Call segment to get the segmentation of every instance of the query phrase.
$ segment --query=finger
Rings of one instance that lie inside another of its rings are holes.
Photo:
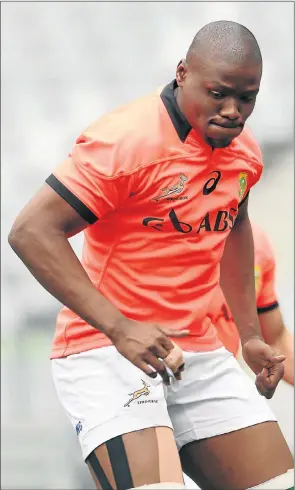
[[[264,367],[261,372],[258,373],[257,376],[259,379],[263,379],[261,378],[265,379],[269,376],[269,372],[268,368]]]
[[[276,386],[280,380],[281,379],[281,375],[277,373],[270,374],[267,369],[264,368],[262,372],[257,375],[257,379],[261,384],[267,388],[271,388]]]
[[[262,372],[256,376],[256,385],[258,389],[259,387],[259,392],[268,399],[272,397],[275,391],[278,384],[282,378],[282,372],[279,372],[269,373],[267,369],[264,368]]]
[[[179,368],[184,366],[184,355],[182,350],[178,345],[174,344],[173,350],[170,352],[166,358],[164,358],[164,363],[171,369],[174,374],[179,372]]]
[[[157,372],[150,367],[147,363],[141,360],[137,361],[139,362],[134,362],[133,364],[143,371],[146,374],[153,379],[157,377]]]
[[[170,337],[174,337],[176,338],[188,336],[190,334],[190,330],[189,329],[177,330],[170,329],[162,327],[161,326],[161,331],[166,335]]]
[[[178,369],[176,373],[174,373],[174,375],[177,380],[181,380],[182,378],[181,374],[184,370],[185,368],[185,364],[183,363]]]
[[[147,354],[144,359],[149,365],[155,369],[157,373],[159,373],[162,378],[165,385],[168,386],[170,385],[170,381],[168,373],[165,366],[164,362],[160,360],[155,356],[151,354],[149,355]]]
[[[270,356],[268,360],[270,363],[274,364],[278,364],[284,362],[286,360],[286,356],[282,355],[277,355],[279,356]]]
[[[271,383],[278,383],[283,378],[284,374],[284,365],[282,364],[278,364],[270,367],[265,367],[259,374],[260,378],[265,380],[266,382]]]
[[[158,358],[163,359],[168,356],[170,352],[173,348],[174,347],[172,342],[168,339],[167,339],[171,345],[172,347],[168,349],[162,346],[159,341],[156,345],[155,345],[149,348],[150,352],[156,356]]]
[[[182,372],[184,371],[185,367],[185,363],[184,363],[179,367],[179,371]]]
[[[271,399],[275,391],[275,388],[271,388],[267,387],[262,383],[261,383],[260,379],[255,378],[257,379],[256,380],[255,384],[258,391],[261,396],[263,396],[268,399]]]
[[[260,383],[256,380],[255,384],[258,392],[261,396],[265,396],[264,395],[263,389],[260,387]]]
[[[174,347],[174,343],[164,334],[162,338],[159,340],[159,344],[161,345],[164,350],[165,348],[165,355],[162,357],[161,355],[161,358],[164,358],[172,351]]]
[[[268,378],[269,374],[269,372],[268,368],[263,368],[262,372],[260,373],[260,377],[265,379]]]

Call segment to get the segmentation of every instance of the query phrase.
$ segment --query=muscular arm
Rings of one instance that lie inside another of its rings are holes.
[[[95,289],[70,245],[68,239],[83,230],[88,224],[78,213],[49,186],[45,184],[31,201],[27,205],[16,219],[8,238],[9,243],[15,252],[43,287],[62,303],[68,307],[88,323],[110,336],[115,323],[124,316]]]
[[[252,230],[248,214],[248,197],[240,206],[238,215],[233,228],[227,239],[224,252],[220,266],[220,284],[233,316],[241,338],[242,344],[251,338],[256,337],[262,338],[259,321],[257,313],[254,276],[253,272],[254,268],[254,250]]]
[[[285,370],[283,379],[290,384],[294,386],[294,341],[293,336],[284,325],[284,322],[279,307],[274,309],[260,314],[259,317],[262,334],[265,341],[267,343],[276,351],[286,356],[286,359],[284,363]]]

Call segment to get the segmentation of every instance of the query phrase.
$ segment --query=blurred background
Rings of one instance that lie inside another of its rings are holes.
[[[238,21],[252,30],[260,45],[264,61],[264,76],[255,111],[249,122],[264,152],[265,171],[260,182],[251,193],[251,217],[268,231],[277,259],[277,289],[286,324],[293,332],[294,316],[294,164],[293,139],[294,79],[293,2],[123,3],[75,3],[67,2],[29,3],[8,3],[1,4],[2,130],[2,162],[1,189],[2,193],[1,240],[2,264],[1,290],[2,362],[1,379],[2,443],[2,489],[90,489],[94,487],[83,462],[76,437],[55,395],[49,358],[56,314],[60,306],[33,278],[8,246],[7,237],[14,218],[59,162],[66,157],[80,132],[103,113],[172,80],[177,62],[184,56],[196,32],[207,22],[224,19]],[[290,447],[294,451],[294,409],[293,388],[283,383],[271,403],[277,414]],[[72,239],[72,243],[79,256],[81,250],[82,236]]]

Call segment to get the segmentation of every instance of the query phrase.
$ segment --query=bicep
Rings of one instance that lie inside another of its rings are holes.
[[[45,183],[37,193],[23,209],[16,219],[13,228],[25,230],[31,229],[40,230],[54,230],[65,233],[68,238],[77,234],[91,224],[83,218],[76,209],[47,184]]]

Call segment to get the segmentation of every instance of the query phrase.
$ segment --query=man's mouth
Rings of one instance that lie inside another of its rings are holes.
[[[226,137],[232,139],[236,137],[241,133],[243,129],[243,125],[239,124],[239,125],[231,123],[232,124],[223,125],[214,122],[210,122],[209,125],[209,131],[208,135],[213,138],[217,138],[217,139]]]
[[[213,121],[209,123],[212,124],[212,125],[226,129],[235,129],[243,127],[242,123],[240,123],[238,124],[229,122],[225,123],[220,123]]]

